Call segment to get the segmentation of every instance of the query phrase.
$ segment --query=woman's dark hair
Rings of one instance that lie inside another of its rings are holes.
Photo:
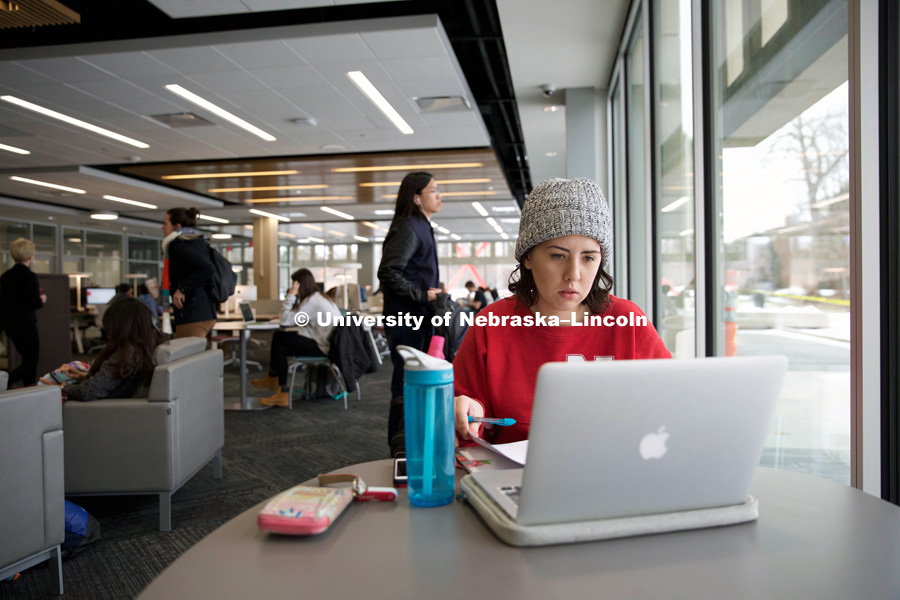
[[[180,225],[183,227],[195,228],[200,212],[195,208],[191,208],[187,209],[183,208],[173,208],[168,210],[166,214],[169,216],[169,222],[173,225]]]
[[[311,271],[305,268],[301,268],[294,272],[291,276],[292,281],[299,282],[299,287],[295,307],[302,303],[307,298],[320,290]]]
[[[152,354],[156,346],[164,340],[153,325],[153,317],[150,311],[142,302],[133,298],[124,298],[109,306],[103,316],[103,327],[108,337],[108,342],[93,362],[89,371],[89,376],[96,374],[106,360],[113,359],[118,367],[118,376],[123,379],[129,377],[137,370],[140,374],[141,383],[148,384],[154,368]]]
[[[433,178],[432,174],[425,172],[414,172],[406,175],[402,181],[398,191],[393,217],[390,230],[400,227],[405,221],[414,216],[422,219],[426,218],[419,207],[414,201],[416,195],[420,194]]]
[[[520,302],[529,308],[538,302],[539,294],[531,270],[525,267],[524,260],[531,253],[530,249],[510,275],[508,288],[515,296],[517,309]],[[611,275],[606,273],[602,266],[598,270],[591,288],[583,303],[592,316],[604,313],[609,304],[609,297],[614,281]],[[603,285],[599,285],[602,279]]]

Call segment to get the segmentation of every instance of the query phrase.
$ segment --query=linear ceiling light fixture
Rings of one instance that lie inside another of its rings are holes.
[[[99,211],[91,214],[90,217],[96,220],[118,220],[118,213],[111,211]]]
[[[324,239],[319,238],[311,236],[310,235],[307,239],[312,242],[319,243],[321,244],[324,243]]]
[[[286,197],[260,198],[243,200],[247,203],[275,203],[282,202],[286,203],[318,201],[341,200],[355,200],[355,197],[351,196],[319,196],[297,197]]]
[[[472,202],[472,205],[475,209],[480,215],[485,217],[489,216],[489,214],[485,208],[478,202]]]
[[[215,188],[207,190],[208,192],[213,193],[240,192],[247,191],[265,191],[288,190],[319,189],[327,188],[328,184],[305,184],[303,185],[267,186],[253,187],[223,188]]]
[[[198,216],[199,219],[206,220],[218,223],[227,224],[231,222],[226,219],[214,217],[202,214]]]
[[[683,196],[667,205],[665,207],[661,208],[661,212],[667,213],[673,211],[683,205],[690,201],[690,197],[686,196]]]
[[[489,196],[498,194],[498,191],[468,191],[466,192],[442,192],[439,194],[443,197],[460,197],[483,196]],[[388,199],[395,198],[395,195],[391,194],[386,194],[381,196],[382,199]]]
[[[249,209],[249,213],[250,212],[257,215],[276,219],[282,221],[286,222],[290,222],[290,218],[258,210],[259,209]]]
[[[128,204],[140,207],[151,209],[156,209],[159,207],[157,205],[131,200],[110,195],[105,195],[101,198],[108,200],[121,203]]]
[[[416,164],[383,166],[359,167],[351,167],[333,168],[331,172],[342,173],[367,172],[398,171],[405,171],[414,170],[419,171],[428,170],[458,168],[475,168],[484,167],[483,163],[477,162],[471,162],[469,163],[454,163],[432,164]]]
[[[369,242],[370,240],[371,239],[362,236],[356,235],[352,236],[357,240],[361,242]]]
[[[213,113],[267,141],[276,141],[276,138],[257,127],[203,98],[176,84],[171,84],[165,86],[169,91]]]
[[[232,234],[224,233],[215,233],[211,235],[212,240],[213,239],[232,239]]]
[[[461,240],[461,236],[460,236],[457,234],[452,234],[451,232],[450,237],[453,239],[459,241],[457,240]]]
[[[172,175],[165,175],[160,178],[166,180],[206,179],[211,178],[246,177],[287,175],[298,174],[298,170],[282,170],[280,171],[237,172],[222,173],[188,174]]]
[[[328,230],[328,233],[332,234],[339,237],[347,237],[347,234],[338,231],[332,230]]]
[[[323,211],[345,219],[353,221],[354,217],[353,216],[335,209],[328,207],[324,206],[319,208]]]
[[[28,155],[32,153],[30,151],[15,147],[3,144],[0,144],[0,150],[4,150],[6,151],[23,155]]]
[[[413,134],[414,130],[409,125],[366,77],[361,71],[351,71],[346,74],[350,79],[381,111],[398,129],[402,134]]]
[[[487,183],[491,182],[491,178],[478,178],[474,179],[439,180],[434,181],[439,185],[458,184]],[[399,181],[393,182],[376,182],[364,183],[358,184],[362,187],[368,188],[371,187],[397,187],[402,183]]]
[[[17,176],[11,176],[10,179],[16,181],[60,190],[80,194],[86,194],[85,190],[60,185],[42,181],[25,178]]]
[[[148,144],[97,126],[24,100],[8,95],[3,95],[0,99],[27,109],[88,130],[142,149],[150,148]]]

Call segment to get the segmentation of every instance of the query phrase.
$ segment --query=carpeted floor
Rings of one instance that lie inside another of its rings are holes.
[[[339,401],[315,402],[294,401],[293,410],[274,408],[259,412],[225,412],[225,444],[223,452],[223,479],[213,479],[211,465],[207,465],[173,496],[172,510],[173,530],[167,533],[158,531],[158,499],[151,496],[69,497],[89,512],[101,523],[102,537],[94,546],[62,564],[66,599],[122,599],[135,597],[161,571],[194,544],[227,521],[266,498],[319,474],[345,466],[390,457],[386,438],[391,366],[388,358],[376,373],[366,375],[361,379],[362,401],[357,401],[355,392],[350,396],[348,412]],[[50,589],[46,563],[25,571],[16,582],[0,582],[0,600],[49,597]],[[238,395],[238,374],[236,368],[226,368],[225,396]],[[266,351],[257,351],[256,358],[267,364]],[[252,369],[250,377],[259,376]]]

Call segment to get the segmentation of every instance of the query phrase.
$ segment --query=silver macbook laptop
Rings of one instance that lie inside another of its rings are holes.
[[[784,356],[544,364],[538,373],[525,469],[474,472],[472,477],[520,525],[548,524],[659,513],[740,504],[747,498],[788,364]]]
[[[240,302],[238,306],[244,323],[247,325],[257,324],[256,320],[255,320],[252,308],[248,302]]]

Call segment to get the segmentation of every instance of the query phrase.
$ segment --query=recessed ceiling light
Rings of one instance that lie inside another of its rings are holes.
[[[118,197],[110,195],[105,195],[101,197],[108,200],[117,202],[141,207],[151,209],[156,209],[159,207],[156,205],[150,204]]]
[[[472,202],[472,205],[479,214],[486,217],[489,214],[479,202]]]
[[[69,116],[15,97],[14,96],[4,95],[0,99],[27,109],[88,130],[98,134],[106,136],[139,148],[149,148],[148,144],[139,141],[91,124]]]
[[[506,240],[510,239],[509,238],[508,234],[504,233],[501,233],[500,235],[501,239]]]
[[[215,233],[211,235],[212,240],[213,239],[232,239],[232,234],[224,233]]]
[[[361,224],[373,229],[378,230],[383,230],[383,228],[376,224],[368,221],[362,221]]]
[[[111,211],[98,211],[90,215],[91,218],[97,220],[114,220],[118,219],[118,213]]]
[[[171,84],[165,86],[169,91],[213,113],[267,141],[276,141],[275,137],[218,106],[180,86],[181,85]]]
[[[263,198],[247,199],[242,202],[249,203],[270,203],[283,202],[288,203],[303,202],[318,201],[341,200],[355,200],[356,198],[352,196],[307,196],[305,197],[283,197]]]
[[[493,227],[497,227],[497,223],[495,219],[493,217],[489,217],[485,220]]]
[[[460,197],[483,196],[489,196],[499,194],[495,191],[467,191],[465,192],[441,192],[441,197]],[[389,194],[385,194],[387,195],[382,195],[382,199],[394,198],[396,196]]]
[[[231,222],[226,219],[214,217],[202,214],[198,216],[199,219],[206,220],[218,223],[227,224]]]
[[[414,130],[409,125],[366,77],[361,71],[351,71],[346,74],[351,80],[376,106],[395,126],[402,134],[413,134]]]
[[[551,105],[547,106],[544,106],[542,110],[545,112],[556,112],[560,110],[560,106],[556,105]]]
[[[249,209],[249,213],[250,212],[257,215],[276,219],[282,221],[286,222],[290,222],[290,218],[279,215],[258,210],[259,209]]]
[[[546,152],[545,155],[547,157],[556,157],[558,153],[554,151],[548,151],[550,152]]]
[[[371,239],[362,236],[356,235],[352,236],[357,240],[363,242],[369,242],[370,240]]]
[[[80,243],[82,240],[83,239],[76,237],[72,237],[74,238],[67,238],[66,242],[76,243]]]
[[[246,177],[287,175],[298,174],[298,170],[282,170],[279,171],[236,172],[220,173],[168,175],[162,176],[161,179],[166,180],[206,179],[211,178]]]
[[[308,239],[310,241],[318,243],[324,243],[324,239],[319,238],[311,236],[309,236]]]
[[[10,179],[16,181],[60,190],[80,194],[86,194],[85,190],[60,185],[42,181],[25,178],[17,176],[11,176]]]
[[[214,193],[240,192],[245,191],[265,191],[288,190],[318,189],[327,188],[328,184],[308,184],[304,185],[267,186],[255,187],[221,188],[208,189],[207,192]]]
[[[324,228],[320,226],[306,223],[301,223],[302,226],[315,230],[320,231],[324,231]]]
[[[455,234],[450,234],[450,237],[455,240],[461,240],[461,238],[459,235]]]
[[[508,206],[498,206],[491,209],[495,212],[501,213],[505,213],[514,212],[518,209],[516,207]]]
[[[434,182],[440,185],[457,184],[488,183],[492,180],[489,178],[476,178],[474,179],[461,179],[437,180]],[[392,182],[379,182],[361,183],[359,187],[398,187],[401,183],[400,181]]]
[[[278,234],[279,236],[292,238],[296,239],[298,236],[294,234],[287,232],[283,232],[279,231]]]
[[[4,150],[6,151],[23,155],[28,155],[32,153],[30,151],[15,147],[3,144],[0,144],[0,150]]]
[[[321,210],[342,218],[349,220],[353,220],[354,218],[353,216],[348,214],[329,207],[324,206],[320,208]]]
[[[454,168],[475,168],[482,167],[484,163],[476,162],[469,163],[457,163],[405,165],[382,166],[364,167],[355,167],[333,168],[332,172],[342,173],[361,172],[402,171],[407,171],[414,170],[419,171]]]
[[[390,209],[380,209],[372,211],[377,215],[392,215],[394,214],[394,210]]]

